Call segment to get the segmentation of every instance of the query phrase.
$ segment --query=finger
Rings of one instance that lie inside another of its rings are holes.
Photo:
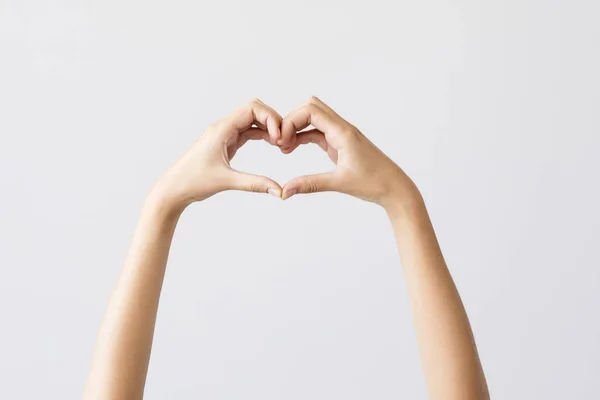
[[[238,135],[236,142],[234,137],[229,139],[233,142],[227,146],[228,159],[231,161],[237,152],[247,141],[252,140],[264,140],[270,144],[270,138],[268,132],[265,130],[257,128],[251,128]]]
[[[253,124],[266,128],[269,134],[270,141],[273,145],[280,139],[281,133],[280,129],[282,118],[278,113],[258,99],[254,99],[236,110],[227,117],[225,121],[229,127],[239,134],[251,128]]]
[[[302,193],[302,194],[319,192],[330,191],[336,191],[336,181],[334,172],[327,172],[329,173],[324,173],[297,177],[284,185],[282,199],[284,200],[289,198],[296,194]]]
[[[279,184],[267,177],[242,172],[234,170],[232,170],[233,174],[231,178],[230,189],[250,192],[265,193],[273,195],[274,197],[281,198],[282,190]]]
[[[282,147],[290,147],[294,145],[296,140],[296,132],[300,131],[310,125],[322,132],[326,136],[327,142],[337,149],[343,145],[343,138],[339,136],[345,131],[344,120],[337,115],[333,115],[326,111],[318,105],[316,101],[311,98],[311,100],[289,114],[282,121],[281,129],[282,139],[277,143]]]
[[[296,133],[311,125],[324,132],[327,130],[326,128],[331,126],[332,120],[325,111],[320,108],[313,102],[310,100],[291,112],[283,119],[281,129],[282,137],[278,144],[281,146],[290,146],[295,143]]]
[[[267,123],[266,126],[271,140],[271,144],[276,145],[277,141],[281,139],[281,125],[282,117],[275,111],[271,107],[265,106],[273,117],[267,119]]]
[[[237,144],[238,149],[242,147],[247,141],[252,140],[264,140],[270,142],[269,138],[270,138],[268,131],[262,129],[256,128],[251,128],[246,131],[242,132],[239,136]]]
[[[313,102],[321,108],[326,112],[328,112],[330,115],[342,118],[339,114],[328,105],[325,103],[319,98],[315,96],[312,96],[310,100],[311,101]]]
[[[305,144],[313,143],[318,145],[322,150],[327,151],[328,145],[325,137],[323,133],[317,129],[310,129],[312,130],[303,131],[296,134],[296,139],[294,144],[290,147],[282,147],[281,150],[284,154],[288,154],[295,150],[298,146]]]

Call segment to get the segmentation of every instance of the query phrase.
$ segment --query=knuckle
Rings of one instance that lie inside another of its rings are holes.
[[[353,133],[358,135],[359,134],[361,133],[359,129],[354,125],[349,123],[349,128]]]
[[[261,193],[265,191],[264,189],[264,185],[262,183],[258,182],[252,182],[247,186],[247,190],[251,192]]]
[[[306,193],[314,193],[318,191],[318,187],[316,183],[315,182],[311,180],[307,180],[305,183],[305,188],[304,188]]]
[[[313,103],[306,103],[303,108],[309,113],[312,114],[314,114],[316,110],[317,112],[318,107]]]
[[[344,127],[340,130],[345,136],[351,138],[358,137],[360,132],[356,127],[349,123]]]
[[[355,135],[356,133],[356,129],[350,125],[350,126],[345,127],[341,130],[344,134],[348,136]]]
[[[314,104],[316,103],[315,98],[316,100],[315,96],[310,96],[310,97],[306,99],[303,103],[304,106],[308,106],[309,105]]]
[[[253,113],[253,103],[250,102],[238,108],[234,114],[234,119],[247,118],[249,118]]]

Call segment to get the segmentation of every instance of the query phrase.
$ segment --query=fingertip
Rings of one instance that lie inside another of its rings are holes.
[[[280,189],[270,188],[266,192],[274,197],[281,199],[282,197],[282,193]]]
[[[282,138],[282,146],[286,148],[294,149],[297,145],[297,136],[296,131],[292,132],[291,136]]]
[[[282,140],[283,137],[281,127],[281,121],[279,118],[275,123],[274,129],[275,133],[275,143],[277,143]]]
[[[284,154],[288,154],[292,152],[295,148],[295,146],[283,146],[285,147],[280,147],[280,151]]]
[[[290,147],[295,136],[296,132],[294,125],[290,121],[283,119],[281,126],[281,136],[277,143],[279,146],[283,146]]]
[[[269,119],[267,128],[270,141],[272,144],[276,144],[281,137],[281,134],[280,129],[276,122],[271,119]]]
[[[285,189],[284,190],[282,196],[282,200],[284,200],[288,199],[293,196],[297,193],[297,189],[287,188]]]

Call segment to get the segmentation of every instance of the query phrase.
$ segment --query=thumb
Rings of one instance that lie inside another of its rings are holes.
[[[305,194],[310,193],[329,191],[335,191],[335,181],[333,172],[325,173],[296,177],[284,185],[282,199],[286,199],[296,194],[301,193]]]
[[[268,193],[280,199],[282,190],[279,184],[267,177],[232,170],[233,174],[231,184],[231,189],[236,190],[261,193]]]

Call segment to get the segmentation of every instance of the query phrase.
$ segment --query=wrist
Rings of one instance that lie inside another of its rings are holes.
[[[390,217],[405,217],[425,209],[424,201],[422,196],[416,185],[407,176],[403,176],[404,179],[399,180],[395,186],[382,199],[380,203]]]
[[[151,191],[145,201],[143,208],[143,214],[169,222],[170,221],[176,222],[188,204],[172,194],[172,191],[166,190],[159,182]]]

